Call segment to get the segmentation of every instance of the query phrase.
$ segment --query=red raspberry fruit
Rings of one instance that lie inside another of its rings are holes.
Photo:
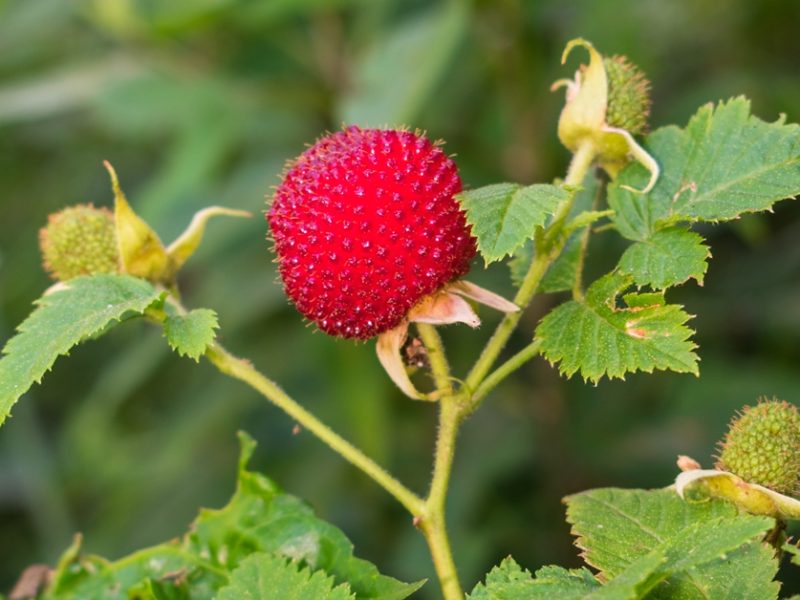
[[[477,246],[454,195],[463,189],[455,163],[425,137],[408,131],[367,129],[352,126],[319,140],[290,165],[276,193],[267,217],[271,229],[285,290],[300,312],[328,334],[349,338],[368,339],[397,326],[418,301],[466,273]]]

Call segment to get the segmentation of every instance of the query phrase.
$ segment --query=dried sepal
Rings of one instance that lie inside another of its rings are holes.
[[[402,358],[401,350],[406,340],[408,332],[408,322],[404,320],[401,324],[378,335],[376,343],[376,352],[379,360],[384,369],[396,386],[407,396],[416,400],[426,400],[427,398],[423,393],[419,392],[411,381]]]
[[[690,469],[679,474],[675,481],[674,489],[681,498],[693,501],[699,501],[711,497],[730,501],[741,510],[751,514],[768,516],[785,520],[800,520],[800,501],[755,483],[750,483],[730,472],[713,469]]]
[[[412,308],[398,326],[378,335],[376,349],[379,360],[389,376],[402,392],[414,400],[437,400],[436,394],[425,394],[416,389],[409,377],[402,354],[402,350],[407,338],[409,324],[413,322],[440,325],[463,323],[474,328],[480,326],[480,320],[471,306],[462,296],[504,312],[517,312],[519,307],[490,291],[468,282],[456,281],[445,286],[440,290],[424,297]]]

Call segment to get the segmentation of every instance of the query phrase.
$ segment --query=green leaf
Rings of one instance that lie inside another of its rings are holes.
[[[622,273],[630,274],[637,286],[649,286],[655,289],[662,289],[682,283],[693,277],[701,286],[708,266],[707,260],[710,256],[709,249],[700,235],[685,228],[674,227],[656,232],[647,239],[633,244],[625,252],[620,260],[618,267]]]
[[[93,555],[75,556],[68,560],[60,560],[59,569],[55,572],[53,582],[42,600],[127,600],[131,597],[152,599],[173,598],[200,600],[210,600],[218,589],[228,582],[227,573],[219,570],[207,559],[187,550],[176,542],[170,542],[139,551],[117,561],[112,561]]]
[[[405,598],[418,589],[424,582],[406,584],[380,574],[375,566],[368,562],[354,557],[352,544],[338,528],[317,518],[309,507],[296,497],[280,493],[274,484],[262,475],[246,470],[246,464],[254,449],[256,442],[242,434],[241,438],[243,446],[237,491],[227,506],[219,510],[203,510],[194,525],[188,539],[195,552],[214,557],[221,568],[230,569],[253,551],[267,551],[298,560],[302,560],[313,569],[321,569],[334,576],[338,582],[348,582],[358,598],[397,600]]]
[[[195,309],[184,315],[169,315],[164,324],[164,333],[170,346],[182,356],[187,356],[196,361],[204,354],[207,348],[215,339],[215,331],[218,327],[217,315],[212,309]]]
[[[609,581],[606,585],[587,596],[587,600],[636,600],[644,597],[650,589],[664,578],[665,574],[663,567],[666,559],[660,548],[656,549],[635,560],[621,573]]]
[[[0,363],[0,425],[7,418],[14,403],[51,368],[56,359],[84,340],[100,333],[109,326],[128,316],[142,314],[145,309],[162,298],[162,294],[148,282],[125,275],[99,274],[92,276],[75,278],[66,283],[59,284],[36,302],[36,308],[18,328],[18,333],[6,343]]]
[[[487,186],[461,193],[458,197],[462,207],[466,212],[467,221],[472,227],[472,233],[477,239],[478,249],[487,264],[501,259],[515,251],[534,235],[536,228],[542,226],[560,203],[569,198],[569,192],[563,188],[546,184],[523,186],[516,184],[502,183]]]
[[[539,286],[540,292],[549,293],[571,290],[575,282],[580,256],[580,243],[586,227],[591,225],[598,219],[609,215],[611,211],[595,211],[591,210],[597,199],[600,184],[594,172],[589,172],[574,200],[566,228],[569,229],[568,238],[561,253],[546,272]],[[520,286],[532,261],[534,250],[534,242],[528,239],[514,254],[508,263],[514,285]]]
[[[790,563],[796,566],[800,566],[800,547],[793,544],[787,542],[783,544],[781,549],[785,552],[790,555]]]
[[[733,505],[720,501],[689,503],[682,500],[671,490],[644,491],[640,490],[598,489],[567,497],[567,518],[578,538],[577,543],[588,563],[599,570],[601,575],[612,580],[624,577],[631,567],[641,563],[643,554],[662,555],[664,559],[648,583],[656,586],[647,598],[677,598],[686,599],[727,598],[735,590],[736,596],[756,600],[777,598],[778,586],[773,580],[778,568],[773,554],[761,541],[765,533],[776,525],[773,519],[740,514]]]
[[[355,63],[352,70],[353,79],[338,111],[342,122],[379,126],[387,124],[402,125],[415,122],[442,78],[446,73],[467,33],[470,15],[468,5],[460,2],[447,2],[424,11],[395,25],[387,35],[375,35],[374,43]]]
[[[256,553],[241,562],[240,566],[233,572],[229,585],[221,589],[214,600],[343,600],[356,599],[345,583],[334,588],[334,580],[321,571],[313,572],[308,569],[301,569],[297,563],[289,562],[285,559],[266,553]]]
[[[642,597],[653,587],[659,568],[665,560],[664,556],[652,551],[635,561],[622,573],[603,586],[587,568],[569,570],[556,566],[546,566],[537,571],[534,579],[527,570],[523,570],[510,558],[505,559],[500,566],[494,568],[487,576],[485,584],[478,584],[470,596],[470,600],[515,600],[519,599],[564,600],[635,600]]]
[[[692,351],[697,347],[689,338],[693,331],[684,325],[692,317],[683,311],[681,306],[665,304],[662,294],[627,294],[624,298],[625,306],[617,306],[619,294],[631,285],[632,277],[615,272],[601,278],[591,285],[582,301],[571,300],[558,306],[541,321],[536,331],[544,356],[552,363],[559,363],[560,373],[570,376],[579,371],[586,380],[597,382],[605,375],[611,378],[623,378],[626,373],[638,371],[651,372],[656,369],[697,374],[697,355]]]
[[[653,190],[644,196],[622,188],[622,185],[642,189],[647,179],[646,170],[635,163],[627,167],[609,188],[609,204],[616,212],[615,222],[622,235],[633,240],[645,240],[658,230],[680,221],[719,221],[733,219],[744,213],[767,210],[777,201],[800,194],[800,126],[784,123],[783,117],[774,123],[768,123],[750,115],[750,102],[741,97],[716,105],[706,104],[693,116],[684,130],[673,126],[660,128],[648,136],[645,146],[659,164],[662,172]]]
[[[511,557],[505,559],[487,575],[485,583],[479,583],[469,596],[469,600],[514,600],[518,599],[565,600],[581,600],[593,591],[600,588],[600,584],[587,569],[568,570],[555,566],[547,566],[537,571],[535,580],[528,571],[521,568]]]
[[[240,434],[242,446],[236,492],[228,504],[220,510],[203,509],[186,534],[180,539],[142,550],[116,561],[90,556],[80,556],[77,547],[70,548],[60,562],[46,598],[62,600],[126,600],[130,589],[146,589],[149,593],[159,585],[167,590],[161,595],[182,593],[182,585],[191,600],[211,600],[218,590],[229,583],[231,575],[254,553],[264,553],[300,562],[312,572],[321,571],[338,584],[347,583],[355,598],[374,600],[401,600],[413,594],[424,582],[407,584],[380,574],[374,565],[353,556],[352,544],[339,529],[317,518],[309,507],[297,498],[283,493],[267,478],[246,468],[256,443],[244,434]]]

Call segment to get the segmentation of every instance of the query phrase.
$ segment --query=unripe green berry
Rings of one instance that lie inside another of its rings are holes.
[[[109,210],[88,205],[78,205],[50,215],[47,226],[40,230],[39,239],[43,262],[45,269],[55,280],[64,281],[78,276],[119,271],[118,252],[113,215]]]
[[[721,470],[728,471],[751,483],[756,483],[783,494],[793,494],[798,491],[800,480],[800,414],[793,404],[775,399],[769,400],[762,398],[755,407],[746,407],[732,422],[724,440],[720,445],[720,451],[716,467]]]
[[[619,55],[603,59],[608,85],[608,100],[606,116],[606,122],[610,126],[626,130],[635,136],[647,132],[651,102],[650,97],[650,83],[640,69],[629,61],[625,56]]]

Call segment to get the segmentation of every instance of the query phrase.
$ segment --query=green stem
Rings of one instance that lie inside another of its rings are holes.
[[[537,236],[536,251],[530,267],[514,299],[514,303],[522,309],[514,313],[508,313],[500,323],[475,364],[466,379],[467,390],[476,390],[487,375],[520,320],[523,311],[531,302],[546,271],[559,254],[565,241],[559,234],[574,202],[575,192],[556,209],[551,225],[545,231],[544,236]],[[593,143],[589,142],[581,146],[574,155],[564,181],[564,185],[576,187],[582,183],[596,156],[596,151]]]
[[[586,255],[592,230],[592,226],[587,226],[582,233],[579,242],[579,247],[578,258],[575,270],[575,279],[573,283],[572,292],[573,300],[582,301],[584,297],[583,286],[583,273]],[[596,210],[604,186],[599,185],[592,202],[591,210]]]
[[[489,375],[483,381],[473,393],[471,398],[470,411],[471,412],[478,408],[481,402],[498,384],[540,352],[540,341],[534,340],[510,358]]]
[[[417,329],[425,346],[436,386],[438,392],[445,395],[452,395],[452,386],[449,366],[442,341],[435,327],[429,324],[421,323],[416,323]]]
[[[563,183],[574,188],[581,186],[593,162],[597,155],[597,151],[594,143],[590,140],[582,144],[578,149],[573,156]],[[551,234],[557,234],[561,226],[568,216],[575,198],[574,193],[559,206],[554,214],[553,221],[549,228]]]
[[[425,512],[419,521],[419,525],[427,541],[445,600],[463,600],[464,594],[459,582],[446,529],[445,505],[455,450],[456,437],[464,415],[463,396],[449,396],[442,399],[440,404],[439,425],[435,453],[434,470],[429,494],[425,502]]]
[[[234,356],[217,343],[213,343],[206,351],[206,358],[223,373],[246,383],[312,433],[332,449],[375,481],[402,504],[414,516],[422,515],[426,508],[425,502],[392,476],[383,468],[346,440],[333,431],[289,396],[274,383],[254,368],[250,362]]]
[[[466,379],[467,390],[476,390],[490,370],[522,316],[523,310],[529,304],[552,261],[550,257],[537,251],[529,269],[518,292],[514,298],[514,303],[521,307],[520,311],[506,314],[485,347]]]

